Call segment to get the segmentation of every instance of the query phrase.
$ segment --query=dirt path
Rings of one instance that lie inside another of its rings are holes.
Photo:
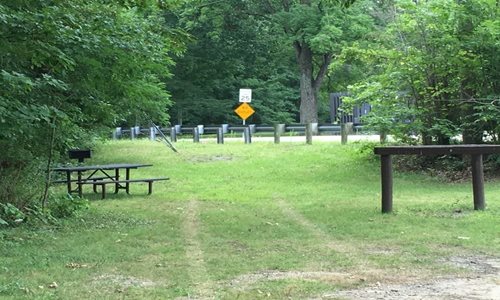
[[[475,269],[473,274],[466,277],[445,277],[435,278],[419,282],[414,282],[403,284],[388,284],[380,283],[360,289],[347,290],[323,295],[320,299],[360,299],[373,300],[377,299],[394,300],[399,299],[422,300],[456,300],[460,299],[467,300],[496,300],[500,299],[500,259],[494,258],[462,258],[466,264],[471,264],[470,268]]]
[[[187,204],[182,229],[186,244],[186,257],[189,263],[189,275],[195,289],[194,295],[189,295],[187,299],[210,299],[214,298],[214,292],[213,283],[209,278],[208,272],[204,260],[202,248],[198,237],[200,228],[199,221],[199,205],[198,201],[192,200]]]
[[[362,288],[329,293],[311,299],[364,299],[368,300],[385,299],[436,300],[440,299],[449,300],[465,299],[480,300],[500,300],[500,258],[474,256],[466,257],[462,256],[450,258],[440,263],[462,268],[470,274],[466,277],[448,277],[430,278],[424,274],[387,274],[387,271],[375,269],[367,260],[358,261],[362,268],[348,273],[308,272],[286,272],[253,274],[249,276],[239,278],[237,282],[249,282],[261,280],[274,280],[290,278],[299,278],[344,283],[366,278],[368,282],[376,282],[376,284]],[[361,253],[370,249],[358,249],[344,242],[334,240],[292,207],[284,199],[278,199],[277,203],[285,215],[309,231],[312,235],[321,240],[328,246],[341,253]],[[355,255],[360,258],[364,255]]]

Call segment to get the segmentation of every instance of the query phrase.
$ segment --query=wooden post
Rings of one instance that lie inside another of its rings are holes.
[[[199,143],[200,139],[198,127],[196,125],[193,129],[193,142],[195,143]]]
[[[347,126],[346,123],[341,123],[341,144],[343,145],[347,144],[348,138]]]
[[[474,210],[485,210],[484,183],[483,160],[481,154],[471,154],[472,172],[472,180],[473,192]]]
[[[274,127],[274,142],[275,144],[279,144],[280,142],[280,138],[283,132],[284,134],[285,130],[285,124],[275,124]]]
[[[382,202],[382,213],[388,213],[392,212],[392,205],[393,201],[392,196],[393,185],[392,172],[392,160],[391,155],[381,155],[381,186],[382,194],[381,192]]]
[[[312,145],[312,136],[313,134],[312,129],[312,125],[311,123],[307,123],[305,127],[306,140],[306,144]]]
[[[222,127],[219,127],[217,130],[217,143],[220,144],[224,144],[224,131]]]
[[[170,134],[170,138],[172,142],[177,142],[177,131],[175,127],[171,127]]]

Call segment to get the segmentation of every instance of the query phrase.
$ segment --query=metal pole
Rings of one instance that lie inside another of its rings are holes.
[[[474,210],[485,210],[484,183],[483,160],[481,154],[471,154],[472,172],[472,178],[473,192]]]
[[[393,200],[392,189],[393,191],[392,167],[392,159],[390,155],[381,155],[381,173],[382,205],[382,213],[388,213],[392,212]]]

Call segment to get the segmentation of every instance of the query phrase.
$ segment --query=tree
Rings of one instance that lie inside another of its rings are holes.
[[[361,57],[366,58],[373,67],[372,77],[352,87],[353,97],[360,101],[369,99],[374,105],[373,116],[375,120],[381,120],[375,116],[385,116],[386,120],[393,124],[390,129],[401,137],[417,133],[424,144],[438,143],[446,144],[459,133],[464,133],[464,142],[481,142],[483,132],[489,128],[499,129],[492,116],[498,116],[498,97],[500,93],[498,82],[500,75],[498,68],[492,67],[498,64],[498,55],[493,54],[499,51],[499,37],[498,8],[495,1],[485,0],[463,1],[443,0],[414,2],[414,1],[396,1],[388,13],[394,19],[379,36],[379,44],[376,50],[370,49],[350,49]],[[401,112],[400,117],[391,112],[396,111]],[[496,109],[485,109],[485,105],[491,107]]]
[[[120,123],[134,124],[138,119],[149,117],[164,123],[168,121],[168,108],[171,102],[163,81],[170,75],[169,69],[172,65],[171,54],[182,51],[183,33],[166,26],[163,17],[163,9],[157,5],[142,1],[142,6],[136,7],[131,0],[122,5],[116,1],[89,1],[85,2],[34,0],[20,1],[4,1],[0,6],[0,73],[0,147],[5,150],[0,158],[0,203],[12,203],[21,208],[39,194],[39,183],[32,183],[40,170],[40,163],[46,163],[48,156],[64,153],[69,147],[88,147],[103,131],[107,135],[110,127]],[[22,185],[15,178],[25,178],[29,196],[21,195],[17,187]],[[22,171],[28,174],[17,177]]]

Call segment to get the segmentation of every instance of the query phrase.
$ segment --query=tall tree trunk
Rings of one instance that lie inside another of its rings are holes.
[[[297,41],[293,44],[296,51],[296,56],[300,71],[300,93],[301,97],[300,106],[300,123],[314,123],[318,122],[318,105],[317,98],[321,84],[326,74],[329,65],[331,61],[332,55],[328,54],[323,55],[323,59],[318,72],[315,77],[313,66],[313,52],[309,45]]]

